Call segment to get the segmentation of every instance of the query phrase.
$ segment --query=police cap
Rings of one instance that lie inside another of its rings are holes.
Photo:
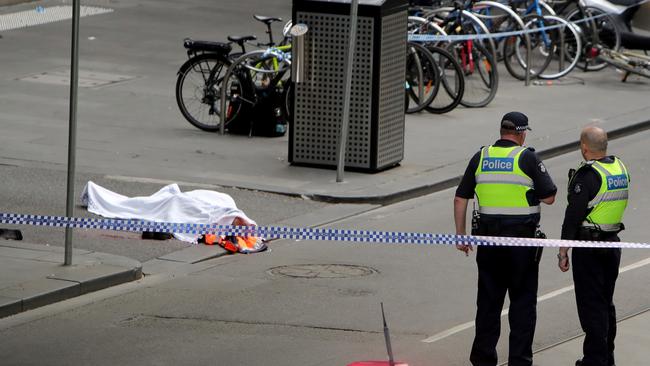
[[[519,131],[531,130],[528,124],[528,117],[524,114],[520,112],[513,111],[504,115],[501,121],[501,128]]]

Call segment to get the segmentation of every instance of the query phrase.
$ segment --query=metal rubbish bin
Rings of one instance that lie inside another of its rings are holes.
[[[407,0],[359,0],[356,48],[351,79],[350,116],[345,167],[362,171],[375,172],[395,166],[403,159],[404,153],[405,60],[407,36]],[[344,75],[346,55],[349,39],[350,17],[350,0],[293,0],[293,24],[304,23],[309,28],[305,41],[304,64],[307,79],[295,84],[293,110],[293,122],[289,132],[289,162],[293,164],[323,167],[336,167],[337,148],[344,102]]]

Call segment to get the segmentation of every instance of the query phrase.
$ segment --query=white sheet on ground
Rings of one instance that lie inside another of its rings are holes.
[[[203,190],[197,190],[182,192],[177,184],[171,184],[162,188],[151,196],[129,197],[116,193],[89,181],[84,188],[81,199],[84,206],[87,206],[89,212],[109,218],[134,219],[141,219],[162,222],[230,225],[235,217],[240,217],[252,225],[257,225],[254,221],[247,217],[244,212],[238,209],[234,201],[229,195],[215,191]],[[188,242],[197,243],[198,235],[174,233],[177,239]]]

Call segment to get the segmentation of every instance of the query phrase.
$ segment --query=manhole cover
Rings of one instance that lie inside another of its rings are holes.
[[[304,264],[300,265],[292,265],[276,267],[269,270],[272,275],[279,275],[297,278],[346,278],[367,276],[379,272],[376,270],[369,267],[356,265],[334,264]]]

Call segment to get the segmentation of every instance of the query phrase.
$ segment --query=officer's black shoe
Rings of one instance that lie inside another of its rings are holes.
[[[582,359],[580,359],[575,362],[575,366],[583,366],[583,364]],[[612,366],[616,366],[615,364],[611,364],[613,365],[609,365]]]

